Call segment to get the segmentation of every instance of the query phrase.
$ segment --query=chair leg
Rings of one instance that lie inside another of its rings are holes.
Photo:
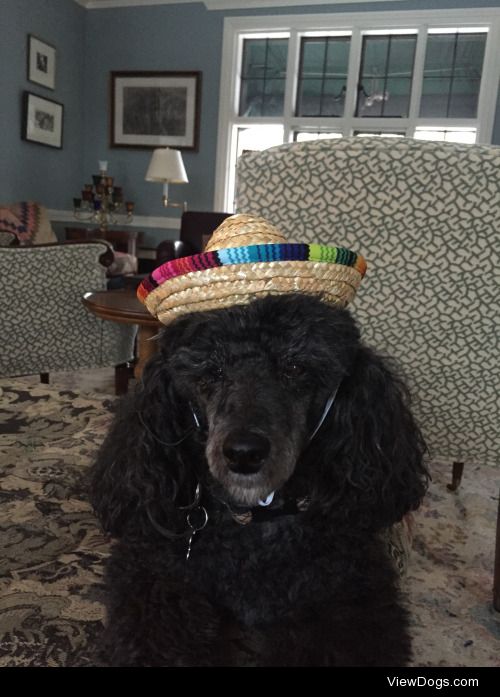
[[[118,396],[127,394],[128,390],[128,382],[131,375],[131,368],[129,363],[125,363],[115,366],[115,394]]]
[[[461,483],[464,467],[464,462],[454,462],[452,472],[452,483],[447,485],[448,490],[452,491],[456,491]]]
[[[40,382],[43,384],[49,384],[49,373],[40,373]]]
[[[497,515],[496,538],[495,558],[494,565],[493,601],[493,605],[496,611],[500,612],[500,491],[499,494],[499,502]]]

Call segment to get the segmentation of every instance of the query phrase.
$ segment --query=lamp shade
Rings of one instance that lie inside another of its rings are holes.
[[[154,149],[145,178],[146,181],[174,183],[188,183],[188,180],[180,151],[169,148]]]

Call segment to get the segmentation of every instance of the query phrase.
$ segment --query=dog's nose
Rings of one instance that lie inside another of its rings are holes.
[[[223,445],[223,452],[228,464],[229,469],[236,473],[243,474],[254,474],[260,470],[266,457],[270,450],[270,443],[267,438],[251,431],[236,431],[229,434],[226,438]]]

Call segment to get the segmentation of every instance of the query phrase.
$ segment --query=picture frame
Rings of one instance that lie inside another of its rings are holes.
[[[56,55],[56,48],[50,44],[33,35],[28,34],[28,79],[29,81],[53,90],[55,89]]]
[[[23,112],[22,137],[24,140],[55,148],[62,149],[63,135],[63,125],[64,107],[60,103],[29,92],[25,92],[23,102]]]
[[[196,71],[174,72],[168,71],[112,71],[111,76],[111,121],[110,148],[123,148],[151,149],[161,147],[173,147],[177,150],[198,150],[200,105],[201,73]]]

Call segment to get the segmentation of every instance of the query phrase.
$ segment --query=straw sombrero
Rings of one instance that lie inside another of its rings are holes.
[[[166,325],[184,313],[216,309],[247,303],[264,295],[290,293],[320,294],[324,302],[344,306],[352,300],[366,270],[366,263],[362,256],[344,248],[310,244],[287,243],[282,233],[265,219],[239,214],[227,218],[214,232],[204,252],[170,261],[155,269],[139,286],[137,295],[151,313]]]

